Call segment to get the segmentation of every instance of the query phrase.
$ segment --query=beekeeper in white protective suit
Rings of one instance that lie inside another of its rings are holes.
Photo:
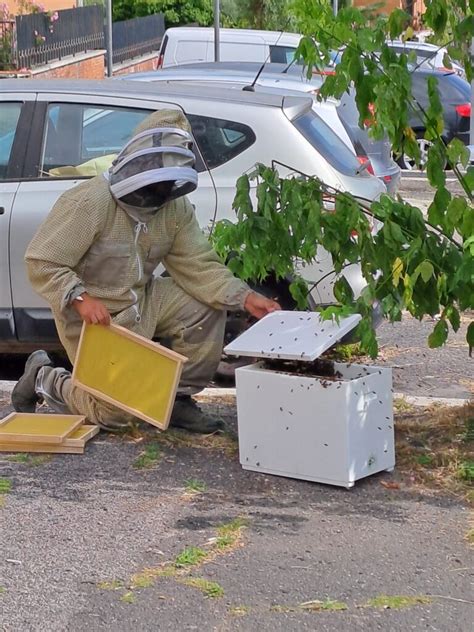
[[[280,307],[277,303],[253,292],[223,265],[199,227],[192,206],[185,196],[196,188],[198,182],[189,124],[183,114],[172,109],[152,113],[137,129],[135,135],[116,158],[108,174],[95,177],[64,193],[59,199],[27,249],[26,262],[30,280],[34,288],[51,306],[60,339],[72,363],[77,351],[82,322],[107,325],[112,321],[148,338],[167,338],[173,349],[187,357],[170,423],[196,432],[212,432],[222,427],[222,421],[204,413],[190,396],[204,388],[216,370],[221,355],[227,310],[245,309],[257,319]],[[119,409],[96,398],[72,384],[70,372],[62,368],[55,368],[45,351],[36,351],[27,360],[25,372],[12,393],[12,403],[17,411],[34,412],[38,401],[43,400],[56,411],[85,415],[89,421],[109,430],[125,428],[133,418]],[[154,278],[153,271],[163,261],[170,277]]]

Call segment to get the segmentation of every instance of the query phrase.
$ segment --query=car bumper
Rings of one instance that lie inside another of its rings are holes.
[[[392,173],[384,175],[378,175],[379,180],[381,180],[387,189],[387,193],[392,196],[396,195],[399,189],[401,180],[401,169],[399,168]]]

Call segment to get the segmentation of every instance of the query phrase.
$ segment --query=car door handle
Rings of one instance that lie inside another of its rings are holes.
[[[5,207],[1,206],[0,207],[0,215],[4,215],[5,213]]]

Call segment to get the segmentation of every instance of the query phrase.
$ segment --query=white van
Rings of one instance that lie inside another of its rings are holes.
[[[233,29],[221,28],[220,33],[220,61],[238,61],[290,63],[302,36],[298,34],[274,31],[265,31],[246,29]],[[177,27],[166,30],[160,50],[158,68],[164,68],[189,63],[214,61],[214,29],[202,27]]]

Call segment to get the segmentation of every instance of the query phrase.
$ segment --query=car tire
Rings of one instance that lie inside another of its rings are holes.
[[[421,163],[422,169],[425,165],[427,160],[427,153],[432,142],[424,138],[424,133],[426,133],[422,130],[416,133],[417,141],[420,149],[421,159]],[[419,169],[412,158],[407,155],[403,153],[397,160],[397,162],[401,168],[401,169],[411,171],[419,171]],[[445,170],[447,167],[447,161],[443,167]]]

